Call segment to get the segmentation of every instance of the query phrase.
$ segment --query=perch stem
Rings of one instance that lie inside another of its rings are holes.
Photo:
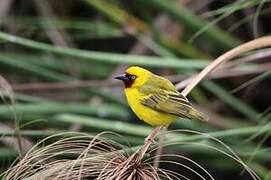
[[[166,132],[168,128],[168,126],[164,126],[166,127],[162,127],[161,135],[159,136],[158,149],[157,149],[154,161],[154,164],[153,165],[155,170],[158,169],[161,156],[160,155],[162,154],[163,150],[163,146],[165,138]]]
[[[156,127],[148,136],[145,140],[145,142],[142,148],[140,150],[139,148],[138,155],[138,160],[144,159],[143,158],[150,146],[154,141],[155,138],[159,131],[160,131],[161,127],[159,126],[160,127]]]

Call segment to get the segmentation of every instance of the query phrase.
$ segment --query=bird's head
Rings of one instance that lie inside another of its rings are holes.
[[[133,88],[137,87],[138,88],[140,87],[148,80],[152,73],[149,71],[143,68],[136,66],[130,66],[125,72],[125,74],[115,77],[115,79],[122,80],[125,86],[125,88]]]

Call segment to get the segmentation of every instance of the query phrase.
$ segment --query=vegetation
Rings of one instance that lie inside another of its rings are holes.
[[[24,1],[2,0],[0,4],[0,81],[1,91],[0,118],[0,144],[1,177],[8,180],[31,179],[102,179],[223,179],[271,179],[270,124],[271,99],[270,90],[270,78],[271,72],[270,55],[270,0],[230,1],[219,1],[137,0],[133,1],[115,0],[72,0]],[[158,74],[166,77],[203,112],[210,117],[210,121],[206,123],[180,119],[173,123],[168,129],[155,129],[138,120],[128,106],[122,92],[122,84],[112,78],[121,73],[130,65],[143,66]]]

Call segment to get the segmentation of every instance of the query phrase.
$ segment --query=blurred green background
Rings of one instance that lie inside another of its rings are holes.
[[[0,107],[0,169],[3,173],[18,156],[15,125],[17,124],[25,141],[21,146],[25,152],[42,138],[61,132],[77,131],[95,134],[104,131],[113,131],[125,136],[132,146],[142,145],[145,137],[151,132],[152,128],[137,119],[126,104],[122,84],[112,78],[117,74],[121,74],[130,65],[137,65],[145,67],[177,84],[195,74],[207,65],[216,57],[244,42],[266,35],[271,35],[271,4],[269,0],[205,0],[201,1],[189,0],[82,0],[0,0],[0,68],[1,76],[0,80],[2,100]],[[270,79],[271,69],[271,51],[269,48],[248,53],[223,66],[220,70],[215,71],[189,94],[189,99],[201,110],[212,118],[209,123],[180,120],[172,124],[169,129],[189,129],[206,133],[219,138],[228,145],[263,179],[271,179],[270,125],[271,83]],[[182,154],[200,163],[217,179],[249,179],[248,175],[242,172],[242,168],[234,161],[222,154],[196,146],[176,146],[167,151]],[[206,143],[200,137],[191,140],[192,141]],[[16,104],[10,99],[10,95],[14,95]],[[198,179],[193,175],[189,175],[189,179]],[[116,139],[121,143],[127,139]]]

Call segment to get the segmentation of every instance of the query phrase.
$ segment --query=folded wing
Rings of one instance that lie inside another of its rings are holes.
[[[197,119],[203,121],[207,121],[207,118],[201,113],[194,108],[192,106],[188,100],[182,94],[175,90],[175,88],[173,85],[174,89],[173,88],[167,89],[158,88],[151,85],[147,85],[141,90],[145,95],[145,96],[141,101],[142,104],[155,110],[158,111],[174,115],[181,117],[192,119]]]

